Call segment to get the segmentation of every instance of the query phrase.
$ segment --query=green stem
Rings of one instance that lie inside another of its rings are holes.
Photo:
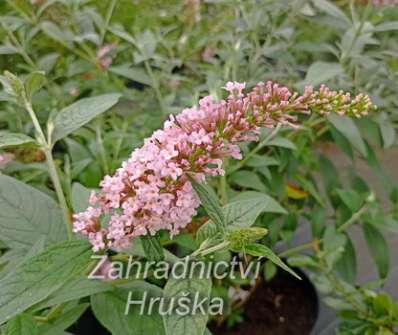
[[[368,3],[366,7],[365,12],[362,18],[358,27],[355,31],[355,33],[351,44],[347,51],[343,51],[341,58],[341,62],[344,63],[348,58],[350,56],[351,52],[355,45],[360,35],[365,24],[367,18],[370,12],[371,6],[372,1],[368,1]]]
[[[230,244],[230,242],[228,241],[224,241],[214,246],[204,249],[199,249],[192,253],[189,257],[192,258],[196,258],[203,257],[207,255],[211,254],[217,251],[227,248]]]
[[[161,94],[158,82],[156,76],[155,76],[151,67],[147,59],[146,61],[145,59],[144,63],[146,70],[151,79],[152,83],[152,86],[155,92],[162,114],[165,115],[165,111],[163,98]]]
[[[220,177],[220,192],[219,190],[220,200],[221,204],[224,205],[228,203],[227,188],[227,182],[225,174]]]
[[[60,314],[64,307],[64,304],[58,304],[51,308],[47,315],[43,317],[41,316],[35,316],[35,320],[42,323],[47,323],[55,318]]]
[[[7,26],[4,24],[2,24],[3,29],[5,30],[7,34],[14,46],[15,47],[18,49],[18,52],[22,57],[28,65],[29,65],[36,70],[37,68],[34,62],[30,57],[25,51],[23,47],[19,41],[13,33],[13,32],[9,30]]]
[[[244,159],[243,159],[231,169],[228,172],[228,174],[231,174],[236,171],[242,168],[252,156],[256,154],[256,153],[273,139],[278,133],[282,126],[282,125],[283,124],[279,123],[278,124],[272,131],[265,139],[258,143],[256,147],[246,155]]]
[[[348,227],[357,222],[368,209],[368,205],[367,203],[355,213],[344,223],[336,230],[339,232],[344,232]]]
[[[61,184],[55,163],[52,154],[51,149],[44,149],[45,154],[47,163],[49,170],[50,177],[54,186],[56,193],[64,218],[66,225],[68,237],[70,240],[73,237],[72,226],[70,215],[65,197],[62,188]]]
[[[101,32],[101,46],[104,42],[105,36],[109,26],[110,21],[112,17],[114,10],[116,6],[117,0],[112,0],[108,8],[105,20],[105,23],[103,28]]]
[[[47,145],[47,141],[43,131],[38,120],[31,104],[32,103],[26,102],[25,104],[25,108],[27,111],[32,121],[34,127],[37,133],[37,138],[39,143],[42,147],[46,147]]]
[[[318,245],[320,241],[318,239],[314,239],[313,241],[306,243],[302,244],[279,253],[279,257],[288,257],[292,255],[296,254],[302,251],[309,249],[314,249],[315,245]]]
[[[101,158],[102,163],[104,172],[106,175],[109,174],[109,168],[107,160],[106,153],[103,142],[102,137],[101,125],[97,123],[96,128],[96,139],[100,156]]]
[[[63,214],[66,226],[69,239],[71,239],[73,235],[72,232],[72,227],[68,208],[67,204],[62,188],[59,176],[56,167],[52,154],[52,147],[50,142],[46,140],[46,138],[38,120],[30,102],[25,102],[25,107],[31,119],[35,129],[37,133],[37,140],[39,144],[43,150],[45,154],[50,176],[55,189],[58,200]]]
[[[128,122],[124,120],[120,131],[121,133],[116,142],[113,155],[113,159],[116,160],[119,158],[120,151],[123,143],[124,137],[128,128]]]

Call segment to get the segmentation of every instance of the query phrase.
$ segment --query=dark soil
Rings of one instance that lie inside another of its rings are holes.
[[[218,328],[213,324],[210,328],[213,335],[309,335],[317,318],[318,306],[317,296],[313,286],[307,278],[301,274],[303,280],[299,281],[284,271],[278,271],[278,274],[270,282],[261,284],[247,302],[244,309],[244,321],[227,330],[226,326]]]
[[[81,317],[76,324],[69,328],[68,331],[72,332],[73,334],[80,335],[86,335],[90,334],[101,335],[111,335],[111,333],[106,330],[99,322],[95,317],[91,309],[88,309]]]

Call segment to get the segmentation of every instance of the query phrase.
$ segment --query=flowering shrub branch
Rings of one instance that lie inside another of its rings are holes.
[[[224,157],[242,158],[237,142],[258,140],[261,127],[274,128],[278,126],[298,127],[298,115],[315,113],[321,115],[332,113],[357,117],[366,116],[373,106],[368,96],[360,94],[352,99],[349,93],[333,91],[322,85],[318,91],[306,86],[303,96],[292,92],[287,88],[271,82],[259,83],[248,93],[244,93],[245,83],[228,82],[224,88],[230,93],[226,100],[216,101],[210,96],[201,99],[198,107],[189,108],[165,122],[163,129],[155,131],[151,137],[146,139],[142,147],[133,151],[129,159],[123,163],[113,176],[106,176],[101,183],[101,192],[92,194],[90,198],[90,207],[85,211],[74,215],[74,232],[88,236],[94,251],[109,248],[125,248],[129,246],[133,238],[149,234],[153,235],[160,230],[168,230],[172,235],[176,234],[190,222],[200,204],[187,175],[192,173],[197,181],[203,181],[206,174],[215,176],[224,174],[222,163]],[[102,221],[109,215],[109,222],[105,226]]]

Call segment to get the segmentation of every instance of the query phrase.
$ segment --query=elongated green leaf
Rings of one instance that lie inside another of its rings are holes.
[[[378,25],[374,27],[374,31],[377,32],[383,32],[387,31],[398,30],[398,21],[393,21],[389,22],[385,22]]]
[[[202,204],[207,213],[212,221],[216,224],[218,229],[224,229],[226,223],[223,212],[220,206],[217,198],[212,189],[207,185],[198,182],[192,178],[190,178],[191,183],[194,189],[199,197]]]
[[[229,181],[233,182],[233,183],[242,187],[245,188],[256,190],[261,192],[265,192],[267,190],[266,189],[261,179],[258,175],[258,174],[252,171],[246,170],[242,170],[235,172],[230,176]]]
[[[51,22],[47,21],[43,22],[42,21],[41,27],[42,31],[48,36],[53,39],[62,44],[67,44],[72,41],[73,37],[72,33],[70,31],[61,29],[55,24]]]
[[[291,274],[295,277],[301,280],[300,276],[295,272],[280,259],[271,249],[264,245],[260,244],[250,244],[245,247],[245,251],[246,253],[256,257],[265,257],[271,261],[276,265],[280,267]]]
[[[0,179],[0,232],[2,240],[10,247],[15,248],[30,248],[42,235],[46,236],[46,243],[48,244],[66,239],[66,235],[65,226],[60,208],[54,200],[45,194],[13,178],[1,174]]]
[[[27,250],[23,249],[13,249],[9,250],[3,258],[8,263],[0,270],[0,277],[13,271],[21,265],[44,250],[45,246],[45,236],[40,237],[31,248]]]
[[[91,191],[91,190],[76,182],[72,186],[72,195],[71,193],[72,201],[72,206],[75,213],[81,212],[85,210],[89,205],[89,199]]]
[[[394,125],[385,113],[383,113],[379,115],[378,121],[380,132],[383,142],[383,147],[386,148],[393,146],[396,140],[396,132],[394,128]]]
[[[247,162],[246,165],[252,167],[258,167],[271,166],[275,166],[279,165],[279,161],[275,158],[273,157],[257,155],[253,155]]]
[[[161,261],[165,258],[163,249],[160,243],[156,236],[146,235],[148,236],[145,236],[141,237],[142,244],[146,257],[149,261]]]
[[[15,54],[19,52],[19,50],[13,46],[9,44],[5,44],[7,45],[0,45],[0,55],[4,55]]]
[[[337,193],[347,207],[354,213],[358,211],[363,204],[364,200],[362,196],[353,190],[350,189],[348,190],[337,189]]]
[[[159,306],[157,303],[150,314],[148,308],[151,299],[162,297],[162,292],[160,288],[142,281],[135,281],[122,288],[116,288],[111,291],[95,295],[91,297],[91,306],[96,317],[101,323],[105,327],[114,335],[148,334],[165,335],[163,322],[162,318],[159,314]],[[132,303],[126,311],[126,306],[129,301]],[[142,301],[142,306],[138,303]]]
[[[333,125],[351,144],[355,148],[365,157],[367,157],[367,149],[363,139],[362,138],[357,126],[351,118],[344,116],[340,116],[335,114],[331,114],[328,118]]]
[[[132,68],[128,66],[114,66],[109,68],[109,71],[129,79],[146,85],[151,86],[152,84],[151,78],[149,77],[143,69],[139,68]]]
[[[347,239],[344,250],[342,254],[340,259],[336,262],[336,267],[338,271],[344,280],[351,284],[356,285],[357,269],[357,263],[356,252],[352,242],[350,238],[346,236]]]
[[[350,24],[350,21],[346,14],[337,6],[330,1],[326,0],[313,0],[314,5],[319,9],[325,13],[329,15],[339,19],[347,25]]]
[[[54,125],[53,140],[55,142],[63,138],[73,132],[93,119],[93,118],[106,111],[116,104],[121,96],[120,94],[106,94],[100,96],[82,99],[63,109],[56,115],[53,121]]]
[[[39,329],[41,335],[57,335],[62,334],[62,332],[76,322],[89,306],[89,303],[81,304],[71,307],[66,310],[57,318],[53,321],[49,323],[42,325]]]
[[[38,328],[33,316],[26,314],[20,314],[8,322],[6,329],[6,334],[9,335],[39,335]]]
[[[25,80],[25,87],[26,93],[28,100],[31,100],[34,94],[42,88],[46,82],[46,78],[44,72],[40,71],[36,71],[31,73],[30,73]]]
[[[6,71],[4,72],[4,76],[5,77],[1,76],[0,81],[3,85],[5,92],[10,95],[16,98],[16,99],[19,103],[23,105],[25,101],[26,97],[26,95],[25,88],[23,83],[17,76],[10,72]]]
[[[34,310],[38,310],[80,299],[95,294],[107,291],[112,289],[114,287],[109,283],[101,280],[91,279],[87,278],[87,276],[78,276],[77,278],[73,278],[67,282],[65,284],[43,301],[38,304],[34,306]]]
[[[281,137],[276,137],[268,142],[266,145],[269,146],[274,146],[281,147],[293,150],[296,150],[297,148],[295,144],[289,140],[285,138]]]
[[[371,255],[377,267],[379,275],[382,279],[386,278],[389,270],[389,251],[387,243],[384,237],[380,231],[373,225],[365,223],[363,226],[363,230],[366,241]]]
[[[306,77],[302,84],[305,85],[312,85],[316,86],[322,83],[326,83],[327,81],[332,79],[343,74],[344,72],[340,64],[339,63],[325,62],[320,61],[314,63],[309,67],[307,72]]]
[[[0,133],[0,148],[4,148],[9,147],[21,145],[34,142],[36,141],[32,138],[26,135],[17,133],[1,132]]]
[[[191,313],[180,315],[174,311],[164,317],[165,328],[166,330],[166,335],[202,335],[205,331],[208,318],[208,313],[203,313],[199,310],[195,312],[193,309]],[[167,300],[173,298],[177,299],[184,297],[188,297],[192,302],[196,296],[200,297],[200,300],[210,298],[211,288],[211,279],[194,277],[192,278],[188,278],[180,279],[170,278],[167,283],[164,289],[164,296]]]
[[[225,217],[228,231],[238,228],[244,228],[252,226],[255,222],[257,218],[261,213],[266,212],[284,214],[287,212],[271,197],[265,194],[256,192],[243,192],[222,209]],[[201,242],[210,237],[215,235],[217,231],[217,228],[211,219],[201,226],[197,233],[197,238],[199,242]]]
[[[346,235],[335,230],[335,226],[331,225],[327,225],[324,234],[323,238],[324,258],[329,268],[332,269],[336,263],[341,257],[344,251],[344,248],[347,240]]]
[[[50,247],[46,250],[34,257],[0,280],[0,324],[10,319],[14,316],[24,311],[35,304],[45,299],[61,287],[66,282],[86,269],[91,260],[91,254],[90,245],[85,241],[80,240],[78,241],[71,241],[61,242]]]

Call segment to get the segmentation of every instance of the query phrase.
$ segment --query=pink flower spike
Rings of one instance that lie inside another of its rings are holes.
[[[199,106],[185,109],[178,115],[169,117],[162,129],[155,131],[152,136],[146,139],[142,147],[134,150],[131,155],[112,176],[105,176],[100,185],[102,191],[90,195],[90,206],[86,211],[74,215],[74,232],[88,236],[94,251],[110,248],[122,249],[130,246],[134,238],[149,234],[153,235],[162,230],[168,230],[171,235],[176,235],[190,223],[200,202],[189,180],[189,174],[199,181],[204,181],[206,175],[218,176],[224,174],[223,158],[230,157],[237,159],[243,158],[237,143],[245,141],[258,141],[260,128],[274,128],[279,124],[286,127],[298,127],[298,115],[315,112],[322,116],[332,112],[357,117],[365,116],[373,107],[368,95],[359,95],[353,98],[348,93],[332,91],[323,84],[317,92],[311,87],[306,87],[303,95],[290,92],[288,88],[271,82],[257,84],[249,93],[243,93],[246,83],[228,82],[224,87],[230,94],[227,100],[216,101],[210,95],[199,100]],[[103,223],[106,216],[108,222]]]

